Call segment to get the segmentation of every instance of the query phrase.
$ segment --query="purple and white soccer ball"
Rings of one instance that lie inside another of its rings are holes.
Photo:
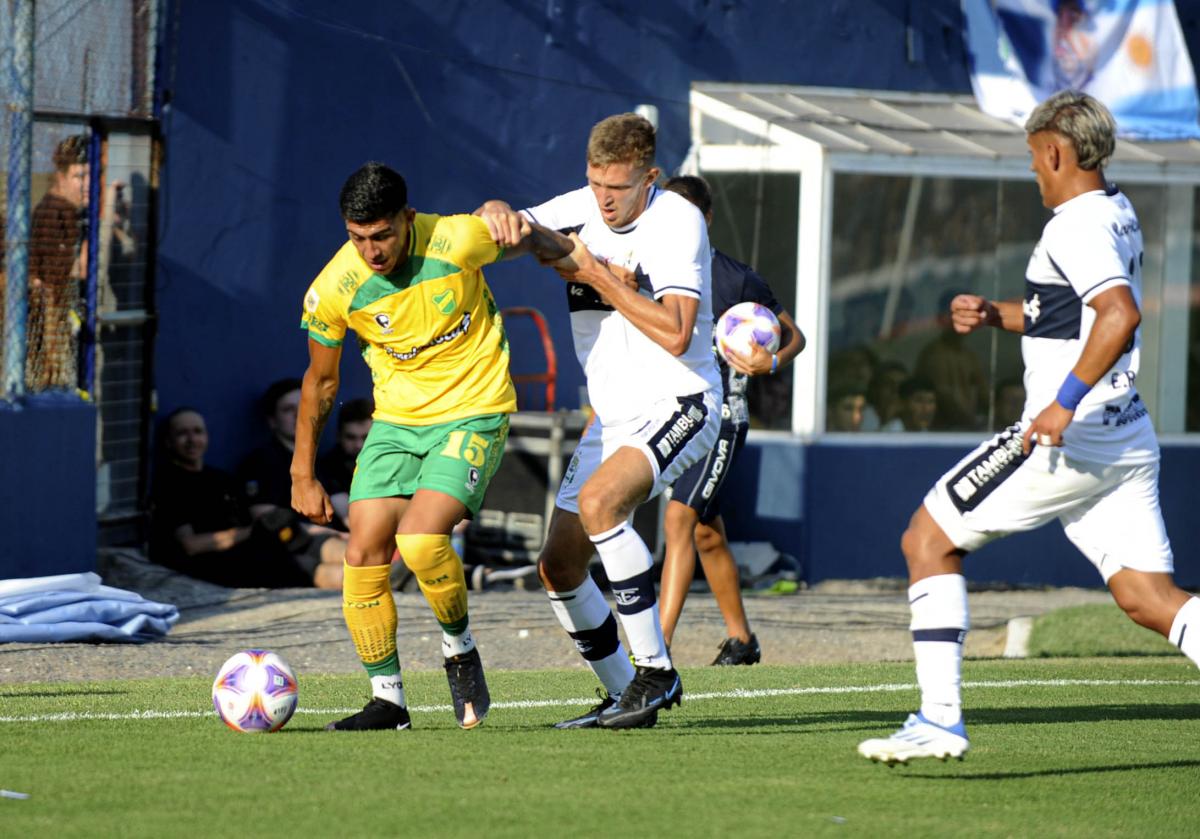
[[[730,349],[742,354],[748,354],[752,344],[756,343],[772,354],[778,349],[781,337],[781,329],[778,319],[771,310],[757,303],[747,301],[735,305],[726,310],[717,321],[714,331],[714,339],[717,351],[728,362]]]
[[[282,658],[273,652],[258,650],[246,650],[231,656],[221,667],[213,684],[212,694],[214,706],[218,715],[232,729],[245,733],[272,732],[282,728],[292,716],[298,704],[298,686],[294,672]]]

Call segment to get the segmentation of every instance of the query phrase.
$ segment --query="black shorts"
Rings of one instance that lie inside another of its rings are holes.
[[[690,467],[673,483],[671,499],[697,510],[701,524],[710,522],[720,514],[719,500],[721,489],[728,474],[734,458],[745,442],[748,431],[748,423],[736,423],[723,419],[721,424],[717,441],[707,456]]]

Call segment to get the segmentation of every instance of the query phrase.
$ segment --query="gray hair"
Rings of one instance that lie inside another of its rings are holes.
[[[1043,131],[1051,131],[1059,134],[1070,141],[1077,155],[1079,167],[1084,170],[1092,170],[1105,166],[1114,152],[1116,126],[1114,118],[1104,104],[1088,94],[1075,90],[1063,90],[1053,95],[1038,105],[1030,115],[1025,125],[1025,132],[1030,135]]]

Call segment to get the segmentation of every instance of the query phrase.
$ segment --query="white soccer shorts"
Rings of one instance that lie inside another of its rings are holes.
[[[993,540],[1015,532],[1030,531],[1057,517],[1070,541],[1094,564],[1106,583],[1121,568],[1157,573],[1173,573],[1173,556],[1161,512],[1158,493],[1159,462],[1123,466],[1089,463],[1068,458],[1062,449],[1035,445],[1028,457],[1021,456],[1021,431],[1007,430],[986,441],[944,474],[926,496],[923,505],[957,548],[972,552]]]
[[[598,417],[584,433],[572,457],[555,498],[557,507],[578,514],[578,495],[581,488],[605,460],[622,447],[632,447],[642,452],[654,472],[655,479],[647,500],[655,497],[676,481],[686,469],[706,456],[718,438],[721,420],[719,394],[711,390],[690,396],[665,398],[657,402],[644,414],[615,426],[604,426]]]

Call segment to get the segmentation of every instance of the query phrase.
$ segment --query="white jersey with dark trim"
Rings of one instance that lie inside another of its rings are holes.
[[[564,232],[576,232],[594,256],[636,271],[640,294],[657,300],[672,294],[697,298],[700,304],[688,350],[678,358],[661,348],[585,284],[567,283],[567,293],[576,353],[586,377],[590,404],[606,425],[615,425],[639,415],[664,397],[722,390],[720,374],[712,350],[711,253],[704,219],[696,207],[677,194],[652,187],[646,209],[627,227],[612,230],[604,221],[590,187],[583,187],[521,212],[539,224]]]
[[[1080,195],[1056,207],[1031,257],[1026,273],[1022,351],[1025,369],[1024,380],[1027,396],[1023,419],[1028,422],[1056,398],[1059,387],[1081,357],[1097,315],[1088,303],[1101,293],[1121,285],[1129,286],[1140,309],[1143,240],[1137,216],[1129,200],[1115,189],[1107,193],[1099,190]],[[1135,387],[1140,357],[1140,327],[1118,360],[1081,401],[1063,437],[1066,453],[1084,461],[1109,464],[1152,463],[1160,454],[1149,414]]]

